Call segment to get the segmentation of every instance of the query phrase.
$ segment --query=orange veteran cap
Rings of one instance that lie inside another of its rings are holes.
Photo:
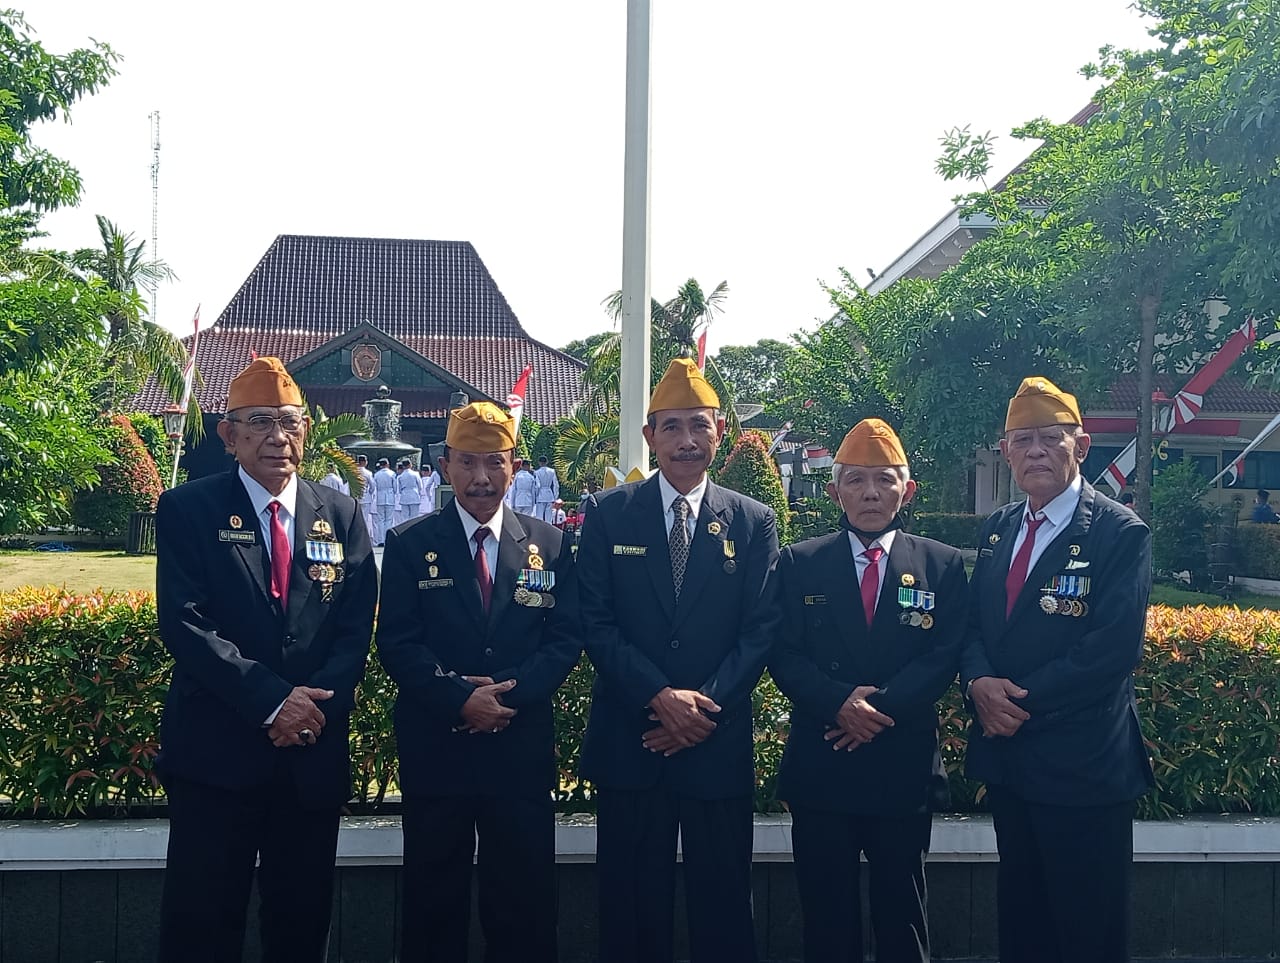
[[[856,465],[865,467],[908,466],[907,458],[899,438],[890,425],[878,418],[865,418],[847,433],[838,450],[834,462],[844,465]]]
[[[647,416],[665,410],[707,408],[720,409],[720,399],[694,361],[688,358],[678,358],[673,360],[652,394]]]
[[[1062,391],[1048,379],[1040,376],[1032,376],[1023,379],[1015,395],[1009,402],[1004,431],[1025,428],[1044,427],[1057,424],[1081,425],[1082,421],[1077,401],[1073,395]]]
[[[263,406],[276,407],[289,405],[302,407],[304,403],[300,389],[279,358],[264,356],[254,360],[233,379],[229,387],[226,410],[231,411],[244,407]]]
[[[450,449],[477,453],[489,453],[513,450],[516,444],[516,422],[506,411],[491,402],[479,401],[451,411],[447,429],[445,443]]]

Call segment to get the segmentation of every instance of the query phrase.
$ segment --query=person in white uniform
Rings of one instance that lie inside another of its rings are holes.
[[[331,469],[320,482],[321,485],[330,488],[343,494],[349,494],[349,487],[341,478],[335,469]]]
[[[405,459],[401,464],[401,469],[397,474],[397,488],[399,499],[397,512],[395,518],[397,524],[418,517],[421,497],[419,474],[414,470],[412,461]]]
[[[421,515],[427,515],[432,513],[436,510],[437,496],[437,490],[440,484],[440,476],[438,472],[434,471],[430,463],[424,460],[420,477],[421,485],[421,498],[419,511]]]
[[[376,542],[373,538],[375,531],[375,488],[373,474],[368,468],[368,460],[366,455],[358,454],[355,459],[362,483],[361,493],[359,499],[362,516],[371,539]]]
[[[526,462],[515,476],[511,484],[510,492],[512,499],[512,506],[515,511],[522,514],[533,516],[536,512],[537,478]]]
[[[553,523],[553,504],[559,497],[559,482],[555,471],[550,467],[546,456],[539,456],[539,466],[534,473],[537,484],[535,496],[535,515],[544,522]]]
[[[375,498],[377,511],[373,536],[375,546],[383,545],[386,532],[393,526],[396,501],[396,474],[391,470],[389,459],[384,457],[378,460],[378,470],[374,475]]]

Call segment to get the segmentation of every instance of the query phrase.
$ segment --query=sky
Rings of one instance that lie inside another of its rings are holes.
[[[225,0],[214,5],[146,0],[28,0],[22,8],[37,37],[55,54],[101,39],[124,57],[110,86],[72,107],[71,122],[40,125],[34,140],[78,166],[86,185],[80,206],[44,217],[45,243],[64,250],[97,244],[96,213],[151,243],[151,112],[160,112],[158,253],[179,276],[158,291],[157,320],[184,335],[199,303],[204,325],[213,323],[277,235],[288,233],[471,241],[529,334],[555,347],[612,326],[600,303],[621,286],[626,0],[494,0],[338,3]],[[1006,173],[1031,149],[1007,132],[1035,116],[1064,122],[1086,104],[1097,86],[1078,74],[1103,45],[1148,47],[1146,25],[1120,0],[918,0],[909,4],[843,0],[791,0],[787,4],[727,0],[653,0],[651,53],[651,280],[653,296],[664,301],[690,276],[708,290],[727,280],[729,299],[710,330],[709,348],[786,337],[832,314],[821,282],[836,283],[842,266],[865,284],[868,267],[880,272],[945,214],[961,188],[933,171],[942,133],[957,125],[997,133],[994,174]]]

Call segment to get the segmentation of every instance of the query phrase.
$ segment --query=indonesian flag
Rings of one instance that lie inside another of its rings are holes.
[[[1233,462],[1228,465],[1208,483],[1208,487],[1212,487],[1220,479],[1228,477],[1227,485],[1236,484],[1243,473],[1243,464],[1245,457],[1253,451],[1280,427],[1280,414],[1277,414],[1259,433],[1240,454]]]
[[[1239,483],[1242,478],[1244,469],[1244,455],[1239,457],[1227,467],[1223,481],[1224,487],[1229,487],[1234,486]]]
[[[770,457],[775,454],[789,433],[794,424],[790,421],[786,421],[773,441],[767,453]]]
[[[699,369],[704,371],[705,367],[706,354],[707,332],[710,325],[704,326],[697,340],[697,350],[698,354],[697,363]]]
[[[1224,343],[1221,349],[1199,370],[1175,396],[1172,405],[1162,413],[1161,422],[1156,428],[1163,433],[1167,433],[1192,421],[1199,413],[1203,405],[1205,393],[1256,340],[1257,332],[1255,319],[1249,317]]]
[[[528,364],[520,374],[507,398],[507,403],[511,415],[515,421],[515,434],[518,435],[522,418],[523,408],[532,366]]]
[[[185,410],[189,408],[194,379],[196,355],[200,328],[200,305],[198,305],[193,319],[193,339],[188,353],[188,357],[183,369],[183,377],[184,385],[179,407]]]

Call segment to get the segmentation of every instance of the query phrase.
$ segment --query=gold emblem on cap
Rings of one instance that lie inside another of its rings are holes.
[[[229,524],[232,529],[237,530],[241,529],[243,526],[243,521],[241,517],[237,515],[231,515],[229,519]]]
[[[716,521],[712,521],[707,525],[707,530],[710,535],[715,536],[719,535],[722,529],[720,522]]]
[[[1069,551],[1070,555],[1074,557],[1079,555],[1081,551],[1081,546],[1074,544],[1069,546]]]
[[[430,552],[425,553],[424,558],[427,562],[431,563],[436,561],[438,557],[437,553],[433,551],[428,551]]]
[[[901,577],[901,583],[903,586],[912,587],[915,583],[914,576],[910,573],[904,573]]]
[[[989,536],[989,542],[992,546],[999,542],[1000,538],[999,534],[994,533]]]

